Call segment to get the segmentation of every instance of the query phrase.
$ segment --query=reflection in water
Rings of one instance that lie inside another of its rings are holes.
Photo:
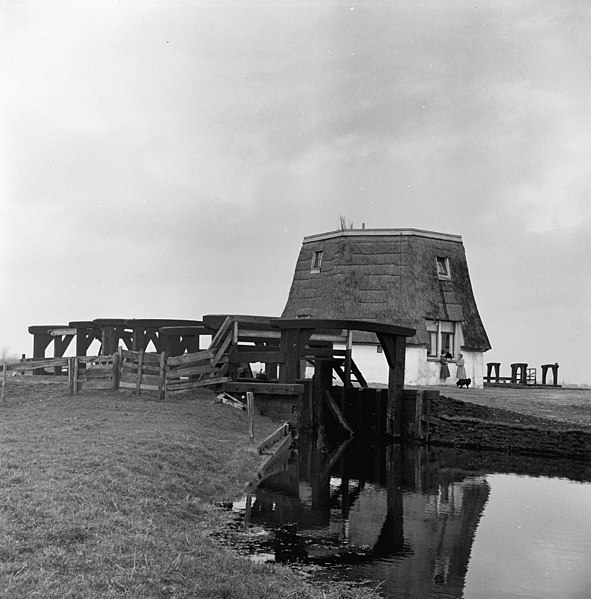
[[[520,528],[519,516],[511,515],[511,505],[522,501],[505,488],[494,509],[488,508],[489,499],[509,481],[536,481],[541,484],[549,479],[508,476],[489,476],[490,472],[506,471],[506,465],[494,467],[490,456],[444,449],[408,448],[400,446],[362,446],[353,444],[330,453],[319,452],[301,441],[283,470],[266,479],[246,501],[245,517],[248,523],[272,529],[275,533],[256,549],[275,561],[299,561],[322,566],[322,577],[380,582],[380,593],[389,597],[527,597],[580,596],[564,594],[564,586],[546,595],[530,594],[525,589],[543,586],[532,582],[539,572],[520,582],[516,578],[497,591],[490,587],[495,575],[503,577],[513,565],[517,574],[522,568],[510,561],[499,571],[494,565],[503,561],[495,553],[501,539],[506,542],[505,555],[510,553],[510,535]],[[541,553],[539,539],[520,539],[527,547]],[[482,517],[484,529],[493,528],[485,539],[477,532]],[[591,561],[591,546],[589,542],[588,552],[582,559]],[[584,585],[591,585],[591,575],[587,573]],[[548,567],[543,582],[548,589]],[[502,499],[507,496],[512,496],[512,504]],[[510,529],[502,531],[503,523],[507,523]],[[477,564],[471,555],[478,555]],[[539,459],[534,466],[540,468]]]

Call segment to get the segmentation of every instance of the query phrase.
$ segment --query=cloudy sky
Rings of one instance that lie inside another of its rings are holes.
[[[566,382],[591,382],[589,351],[591,332],[591,43],[591,6],[587,0],[498,0],[478,3],[466,0],[270,1],[142,1],[44,2],[0,0],[1,119],[0,152],[0,344],[12,353],[32,353],[27,326],[108,317],[198,318],[212,311],[277,315],[283,310],[303,236],[338,229],[340,217],[369,228],[413,227],[462,235],[479,309],[493,347],[484,360],[502,362],[507,375],[510,362],[525,361],[534,366],[557,361]]]

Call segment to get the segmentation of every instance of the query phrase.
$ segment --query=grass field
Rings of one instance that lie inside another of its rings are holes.
[[[227,515],[213,504],[236,496],[262,463],[249,442],[246,413],[214,401],[215,396],[206,391],[197,396],[165,402],[124,392],[90,392],[70,397],[66,383],[52,381],[51,377],[29,377],[8,381],[7,403],[0,405],[0,597],[81,598],[102,597],[155,598],[302,598],[375,597],[368,589],[317,589],[286,567],[254,563],[238,556],[212,539],[212,532],[223,525]],[[257,416],[254,430],[258,442],[277,427],[277,423]]]

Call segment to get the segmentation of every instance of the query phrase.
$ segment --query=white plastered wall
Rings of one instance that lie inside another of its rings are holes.
[[[436,386],[442,384],[439,377],[440,365],[439,360],[427,360],[427,349],[422,346],[407,346],[406,350],[405,379],[405,386]],[[373,383],[388,384],[388,365],[384,354],[377,351],[377,345],[353,345],[353,359],[366,380],[369,384]],[[483,388],[484,353],[480,352],[474,352],[462,349],[467,377],[472,379],[472,388]],[[450,377],[447,381],[447,385],[455,385],[457,379],[455,363],[449,362]],[[344,350],[344,346],[337,348]]]

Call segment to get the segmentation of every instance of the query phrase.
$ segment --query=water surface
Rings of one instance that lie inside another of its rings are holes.
[[[520,599],[591,598],[591,471],[587,465],[540,459],[442,449],[407,449],[399,446],[353,445],[322,452],[302,441],[289,460],[234,509],[242,510],[251,538],[249,545],[253,557],[265,561],[298,562],[312,566],[316,577],[371,582],[386,598],[479,598]]]

